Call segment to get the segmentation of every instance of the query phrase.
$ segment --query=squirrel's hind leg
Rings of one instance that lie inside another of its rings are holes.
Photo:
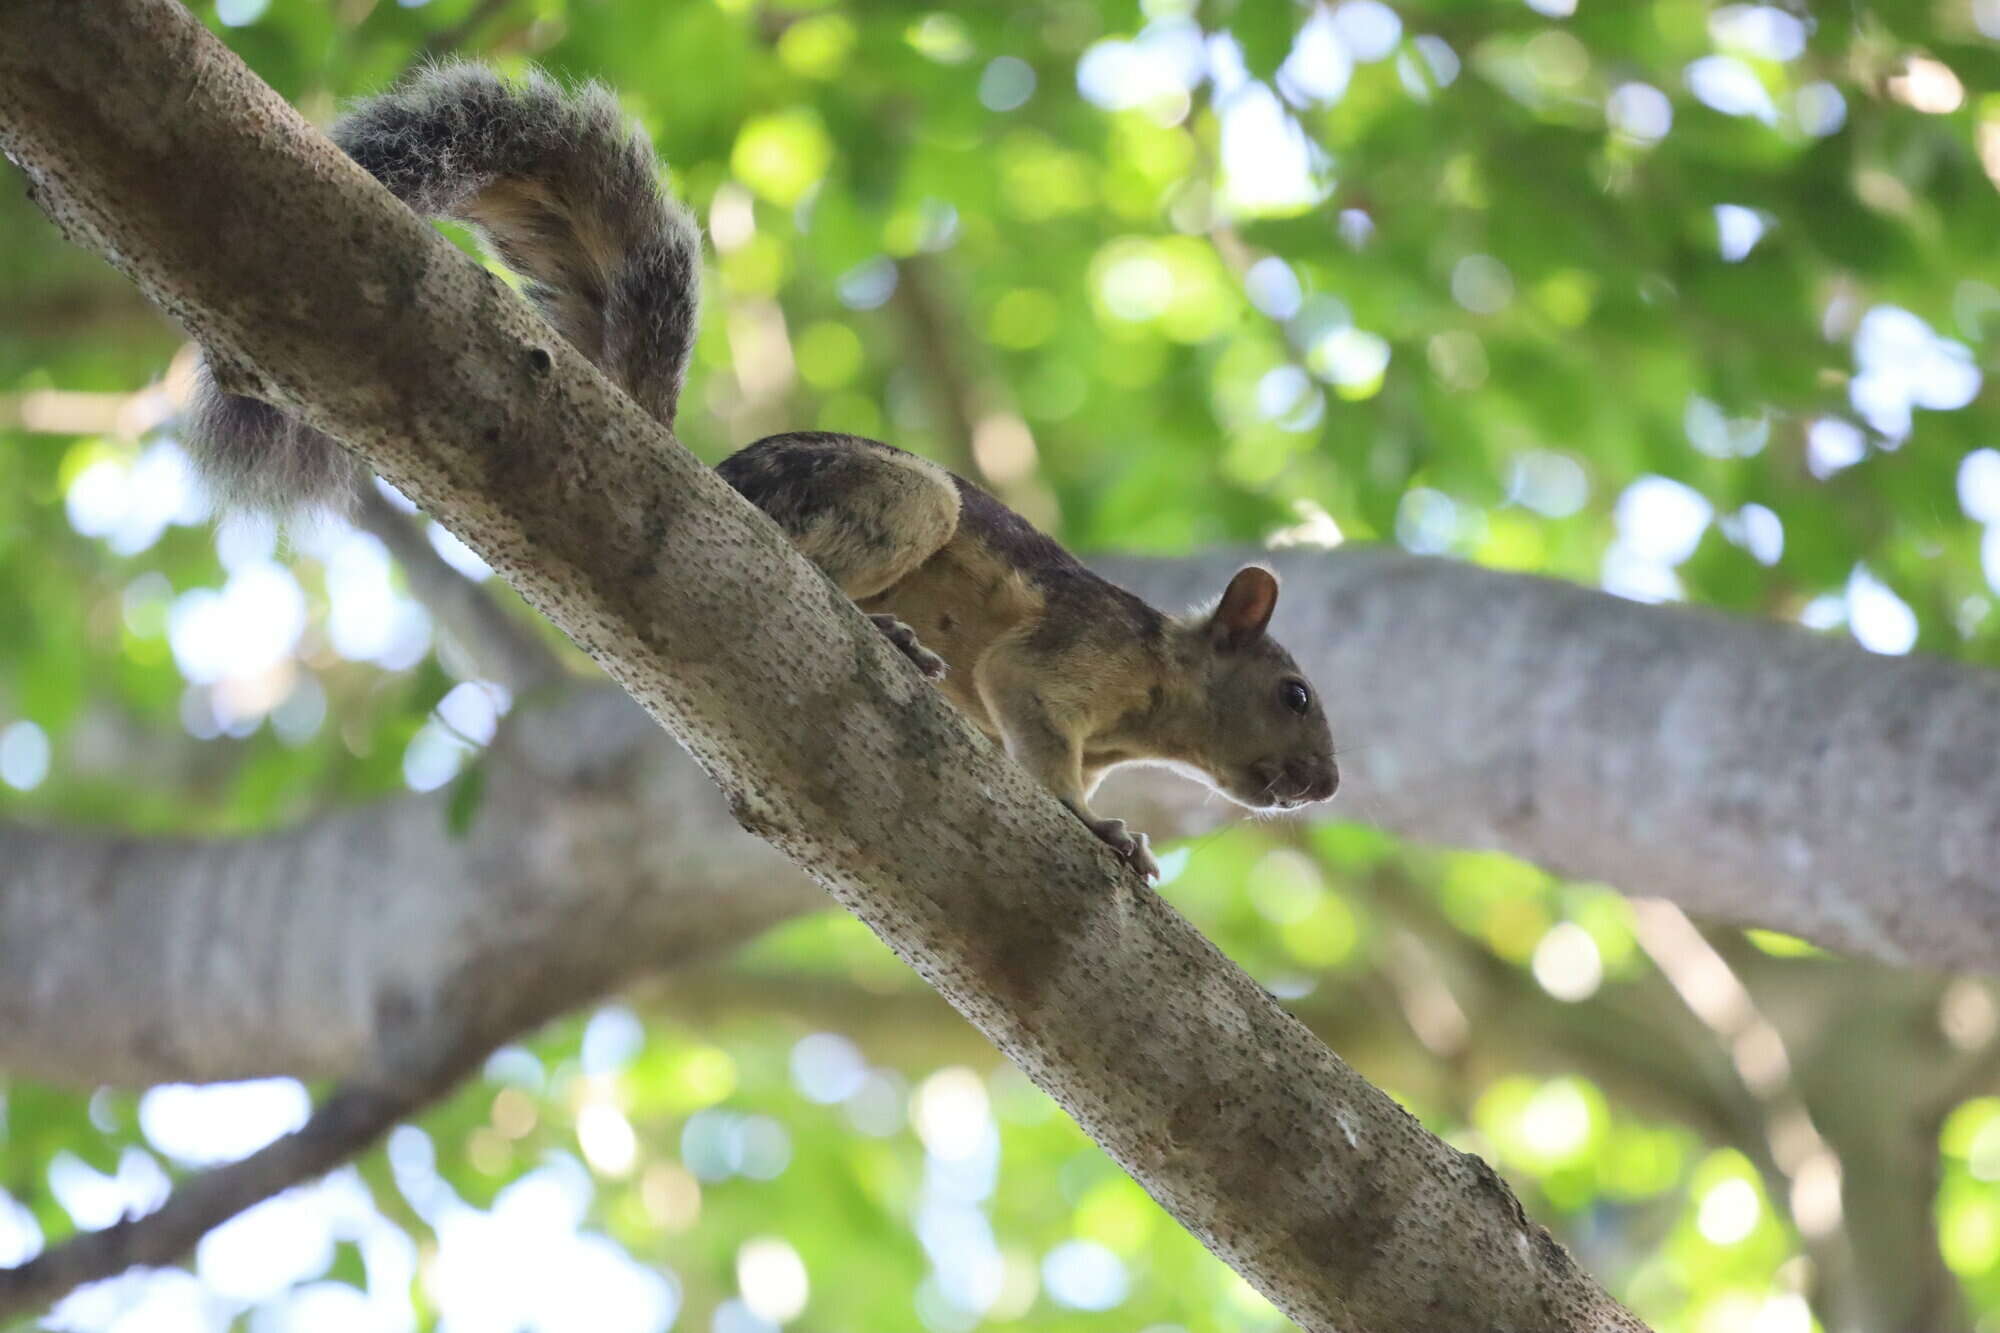
[[[725,480],[779,524],[804,555],[826,572],[848,596],[859,602],[884,592],[912,573],[950,540],[958,525],[961,497],[950,473],[916,456],[861,437],[807,432],[767,438],[730,456],[717,469]],[[930,678],[944,675],[945,662],[922,645],[913,629],[893,616],[871,616],[883,633]]]

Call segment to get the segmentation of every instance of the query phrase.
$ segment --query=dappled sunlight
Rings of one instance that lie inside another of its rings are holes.
[[[1983,379],[1966,344],[1938,336],[1923,319],[1899,307],[1884,305],[1869,310],[1862,318],[1853,340],[1854,356],[1858,371],[1850,386],[1850,398],[1856,410],[1884,437],[1896,442],[1910,434],[1914,407],[1946,412],[1967,406],[1978,392]]]
[[[736,1277],[745,1303],[754,1314],[774,1324],[789,1323],[804,1312],[810,1295],[809,1275],[796,1250],[782,1238],[760,1237],[747,1241],[737,1254]]]
[[[1908,653],[1915,645],[1918,634],[1917,618],[1910,607],[1864,566],[1857,565],[1850,577],[1847,590],[1847,618],[1856,640],[1871,651],[1894,655]]]
[[[636,1262],[625,1249],[603,1236],[579,1229],[591,1195],[581,1169],[554,1159],[501,1189],[490,1212],[451,1204],[437,1221],[438,1248],[423,1270],[423,1282],[451,1326],[527,1328],[540,1333],[610,1330],[616,1333],[657,1333],[672,1326],[680,1304],[679,1283],[655,1267]]]
[[[780,1123],[770,1117],[707,1109],[689,1117],[681,1137],[682,1156],[697,1179],[713,1183],[739,1176],[755,1180],[771,1180],[782,1174],[792,1159],[790,1137]]]
[[[1754,1186],[1749,1180],[1739,1177],[1730,1177],[1719,1182],[1703,1195],[1699,1206],[1696,1225],[1703,1238],[1716,1246],[1732,1246],[1747,1238],[1756,1226],[1761,1212],[1761,1203]]]
[[[171,1183],[156,1159],[142,1149],[129,1146],[120,1153],[113,1172],[98,1171],[69,1152],[59,1153],[48,1166],[47,1181],[51,1193],[80,1229],[94,1231],[109,1227],[127,1216],[149,1213],[165,1202]]]
[[[51,747],[45,731],[32,721],[21,718],[0,729],[0,781],[18,791],[31,791],[42,783],[48,774],[51,756]]]
[[[1391,548],[1795,626],[1882,655],[2000,661],[2000,440],[1992,381],[2000,307],[1990,253],[2000,189],[2000,107],[1988,86],[2000,0],[1894,16],[1788,4],[1511,0],[1461,7],[1364,0],[1215,8],[1178,0],[897,10],[842,3],[310,5],[301,0],[207,0],[195,7],[316,123],[414,58],[418,45],[604,80],[649,131],[709,245],[703,316],[674,433],[705,460],[778,429],[851,431],[918,451],[985,486],[1082,553]],[[79,1288],[45,1322],[85,1331],[759,1333],[838,1328],[1272,1333],[1288,1326],[850,917],[827,912],[520,1037],[376,1152],[216,1227],[182,1263]],[[1413,818],[1384,787],[1393,704],[1323,681],[1350,781],[1326,818],[1242,823],[1159,849],[1161,895],[1357,1069],[1453,1146],[1484,1156],[1589,1270],[1663,1333],[1810,1333],[1832,1319],[1883,1191],[1880,1142],[1934,1205],[1907,1278],[2000,1319],[2000,1100],[1990,1095],[2000,1001],[1981,977],[1888,981],[1794,938],[1718,926],[1500,855],[1407,845],[1351,820]],[[448,606],[401,569],[371,522],[218,517],[179,439],[193,350],[21,211],[0,385],[0,807],[34,821],[233,837],[416,791],[464,839],[508,716],[541,703],[485,679]],[[18,1080],[0,1089],[0,1268],[156,1207],[189,1172],[242,1159],[304,1124],[320,1088],[273,1080],[71,1094]],[[1513,794],[1469,839],[1501,847],[1582,796],[1549,766],[1580,705],[1526,678],[1473,684],[1544,730],[1526,750],[1477,737],[1404,787]],[[382,483],[438,578],[543,632],[485,560]],[[1758,838],[1766,815],[1732,773],[1701,773],[1704,834]],[[1670,800],[1608,817],[1588,835],[1646,845]],[[1862,1111],[1821,1101],[1851,1077],[1884,1094]],[[1374,1151],[1352,1108],[1330,1107],[1327,1131]],[[1857,996],[1899,1016],[1888,1038],[1855,1018]],[[1821,803],[1869,777],[1826,768]],[[1832,717],[1801,681],[1781,706]]]
[[[1618,536],[1605,553],[1600,585],[1610,592],[1639,601],[1679,600],[1685,593],[1674,568],[1692,557],[1714,514],[1711,504],[1692,488],[1667,478],[1647,475],[1631,483],[1616,501],[1615,518]]]
[[[27,1207],[4,1190],[0,1190],[0,1266],[14,1267],[24,1263],[40,1254],[44,1247],[42,1231],[33,1214]]]
[[[814,1102],[829,1104],[845,1101],[861,1091],[867,1078],[867,1064],[860,1050],[852,1041],[837,1033],[816,1033],[800,1039],[791,1051],[791,1068],[793,1079],[800,1092]]]
[[[1087,1241],[1072,1241],[1056,1247],[1045,1256],[1042,1265],[1043,1284],[1049,1295],[1060,1304],[1082,1310],[1108,1310],[1122,1303],[1130,1286],[1124,1266],[1115,1254],[1104,1247]]]
[[[1613,128],[1636,143],[1643,145],[1653,144],[1664,138],[1673,125],[1672,103],[1662,90],[1645,83],[1632,82],[1620,85],[1611,94],[1606,104],[1606,119]]]
[[[1535,948],[1532,967],[1537,982],[1553,997],[1570,1003],[1581,1002],[1596,993],[1603,980],[1603,964],[1596,943],[1586,930],[1572,921],[1554,924]]]
[[[155,1086],[140,1096],[138,1120],[148,1142],[183,1166],[200,1166],[238,1160],[304,1125],[311,1106],[306,1087],[291,1078],[196,1086],[180,1084]]]
[[[1311,101],[1326,104],[1337,103],[1346,91],[1353,74],[1355,61],[1330,10],[1323,6],[1316,6],[1299,30],[1291,51],[1277,73],[1277,88],[1293,102]]]
[[[114,554],[134,556],[154,546],[170,524],[191,525],[206,521],[211,513],[192,476],[186,456],[175,443],[162,440],[131,456],[111,452],[83,465],[70,482],[65,496],[71,526],[80,534],[103,539]]]
[[[1076,78],[1079,91],[1090,102],[1110,110],[1142,110],[1165,124],[1177,123],[1189,109],[1189,95],[1207,72],[1203,33],[1198,25],[1185,18],[1168,18],[1150,23],[1133,40],[1108,39],[1091,45],[1078,62]]]
[[[1887,93],[1916,110],[1927,114],[1942,115],[1957,111],[1965,102],[1965,91],[1962,83],[1950,67],[1939,61],[1928,57],[1913,57],[1907,63],[1903,71],[1887,80]]]
[[[1725,538],[1748,553],[1760,566],[1773,567],[1782,559],[1785,545],[1785,531],[1782,521],[1777,514],[1766,506],[1754,502],[1745,505],[1734,513],[1722,516],[1718,525]]]

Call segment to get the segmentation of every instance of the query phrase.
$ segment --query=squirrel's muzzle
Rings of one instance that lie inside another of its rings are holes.
[[[1339,785],[1338,766],[1330,756],[1294,756],[1281,760],[1263,760],[1251,766],[1251,781],[1260,798],[1255,803],[1263,808],[1292,809],[1332,798]]]

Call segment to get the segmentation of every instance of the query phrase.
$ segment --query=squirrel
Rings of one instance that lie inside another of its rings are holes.
[[[983,489],[920,457],[874,440],[818,431],[766,437],[721,462],[718,473],[773,521],[957,707],[1145,879],[1160,874],[1144,834],[1092,813],[1086,802],[1107,770],[1128,762],[1167,763],[1253,810],[1284,810],[1330,798],[1339,782],[1329,726],[1319,699],[1288,652],[1266,633],[1279,590],[1275,574],[1255,564],[1239,570],[1214,605],[1174,617],[1102,578]],[[524,280],[525,294],[549,323],[670,430],[697,324],[701,235],[689,211],[660,188],[655,150],[601,84],[567,90],[537,71],[514,83],[477,64],[428,67],[398,87],[358,104],[331,127],[334,141],[416,213],[467,223],[502,263]],[[222,392],[201,367],[184,435],[198,469],[225,504],[272,510],[347,505],[369,474],[342,445],[263,402]]]

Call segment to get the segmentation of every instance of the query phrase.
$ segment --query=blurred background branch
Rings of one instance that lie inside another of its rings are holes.
[[[1148,824],[1184,833],[1167,896],[1429,1126],[1486,1157],[1655,1326],[1704,1332],[1979,1328],[2000,1316],[2000,1045],[1989,973],[1994,952],[1990,667],[2000,659],[2000,456],[1994,455],[2000,151],[1993,5],[1487,4],[859,6],[225,2],[196,9],[315,120],[441,50],[604,79],[648,126],[713,238],[716,272],[682,432],[712,458],[770,429],[848,429],[961,460],[1088,554],[1133,549],[1174,559],[1116,569],[1164,601],[1195,600],[1243,550],[1356,541],[1356,551],[1288,556],[1286,596],[1343,732],[1354,824],[1242,827],[1172,778],[1126,788]],[[5,1097],[0,1266],[156,1206],[171,1180],[297,1127],[309,1099],[288,1080],[188,1089],[174,1079],[365,1074],[381,1055],[384,993],[494,995],[507,1022],[461,1047],[519,1040],[360,1165],[265,1203],[172,1268],[81,1289],[59,1312],[64,1326],[410,1327],[419,1317],[588,1311],[596,1327],[762,1333],[775,1326],[1259,1329],[1278,1323],[889,961],[800,881],[748,857],[689,765],[643,738],[625,701],[584,677],[523,695],[563,662],[479,568],[399,514],[371,513],[367,530],[205,522],[172,440],[178,334],[0,190],[0,939]],[[1881,657],[1727,631],[1361,552],[1363,539],[1621,593],[1797,622]],[[1916,970],[1837,958],[1741,925],[1769,925]],[[1684,657],[1649,627],[1687,623]]]

